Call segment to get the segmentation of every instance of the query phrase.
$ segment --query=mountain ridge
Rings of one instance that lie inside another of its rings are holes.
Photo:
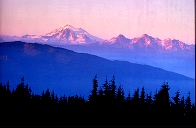
[[[121,34],[120,34],[116,37],[112,37],[112,38],[108,40],[104,40],[98,37],[94,36],[90,34],[85,30],[81,28],[76,28],[71,25],[67,24],[60,27],[44,35],[23,35],[25,36],[14,38],[20,41],[25,41],[33,43],[35,42],[40,43],[47,43],[45,44],[54,43],[60,43],[61,45],[65,44],[78,44],[83,45],[97,43],[100,45],[111,45],[118,48],[126,48],[132,50],[138,49],[143,50],[150,51],[154,50],[155,51],[193,51],[195,45],[191,44],[191,45],[185,43],[179,40],[167,38],[162,40],[157,37],[158,38],[155,38],[147,34],[144,34],[139,37],[135,37],[130,39]]]
[[[194,79],[180,74],[168,71],[158,68],[147,65],[136,64],[124,61],[119,61],[117,60],[113,61],[99,57],[98,56],[84,53],[79,53],[66,49],[57,47],[53,47],[49,45],[36,43],[14,42],[7,42],[3,43],[0,43],[0,53],[1,67],[0,82],[6,83],[10,79],[10,85],[17,85],[19,79],[24,76],[28,84],[35,90],[40,93],[40,91],[50,88],[50,90],[53,90],[59,94],[65,93],[69,95],[72,95],[79,92],[83,95],[84,94],[89,94],[92,84],[92,79],[95,74],[97,74],[100,81],[104,83],[106,75],[111,78],[113,74],[116,78],[116,82],[119,86],[120,83],[126,91],[135,89],[136,88],[144,86],[148,90],[154,91],[159,88],[162,82],[167,81],[172,89],[172,93],[174,93],[179,89],[182,94],[187,94],[189,89],[193,95],[194,93]],[[82,90],[86,88],[87,91]],[[48,86],[41,86],[46,85]]]
[[[150,51],[156,50],[157,51],[174,51],[172,52],[179,51],[185,51],[194,50],[194,45],[190,45],[186,44],[181,41],[175,39],[171,40],[170,38],[162,40],[158,39],[160,38],[155,38],[146,34],[144,34],[140,37],[136,37],[132,39],[126,38],[124,35],[120,34],[119,36],[111,38],[110,40],[104,40],[106,41],[99,43],[103,45],[105,44],[118,45],[118,47],[125,48],[133,50],[140,49],[142,49]]]
[[[93,40],[92,36],[95,37],[95,36],[89,34],[88,32],[81,28],[76,28],[70,25],[64,25],[44,35],[25,35],[21,37],[15,37],[17,36],[11,37],[2,36],[0,42],[19,41],[34,43],[47,44],[52,46],[65,48],[71,50],[82,53],[87,53],[92,54],[112,60],[116,59],[117,60],[123,60],[131,62],[136,62],[140,64],[145,64],[157,67],[163,68],[163,69],[175,72],[189,76],[195,79],[195,61],[194,63],[195,57],[195,45],[191,44],[191,45],[183,43],[182,41],[176,39],[172,39],[168,38],[162,40],[158,38],[154,38],[154,37],[147,34],[144,34],[139,37],[137,37],[130,39],[121,34],[108,40],[103,40],[99,41]]]
[[[36,36],[35,38],[39,39],[40,41],[47,42],[58,42],[56,41],[68,44],[85,44],[92,43],[98,41],[102,41],[102,39],[94,36],[88,33],[88,32],[81,28],[76,28],[68,24],[68,25],[61,26],[61,27],[54,30],[44,35]],[[27,36],[22,36],[22,38],[26,38],[27,37],[28,39],[28,36],[31,38],[31,36],[30,35]],[[34,38],[33,36],[32,38]]]

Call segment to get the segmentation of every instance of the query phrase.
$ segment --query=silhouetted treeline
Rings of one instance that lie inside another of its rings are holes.
[[[51,92],[48,88],[45,92],[44,90],[41,95],[34,94],[31,89],[28,85],[24,83],[24,78],[22,78],[21,83],[17,85],[16,89],[10,90],[10,86],[9,81],[4,85],[0,84],[1,124],[1,126],[34,126],[38,126],[42,125],[47,126],[105,126],[109,125],[112,126],[195,126],[195,105],[191,104],[190,93],[186,97],[182,96],[182,98],[179,91],[177,91],[175,97],[171,97],[172,101],[170,100],[169,91],[169,87],[168,83],[164,83],[161,87],[159,91],[152,95],[152,93],[147,94],[144,87],[140,90],[138,87],[131,96],[130,92],[127,96],[124,95],[124,91],[121,85],[117,87],[115,81],[115,76],[109,81],[106,79],[102,85],[98,85],[97,74],[92,81],[92,89],[88,99],[78,95],[72,96],[66,96],[66,95],[59,97],[53,91]]]

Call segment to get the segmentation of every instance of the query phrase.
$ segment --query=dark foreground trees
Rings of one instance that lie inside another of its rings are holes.
[[[0,101],[1,109],[0,113],[1,117],[1,126],[71,126],[141,126],[195,126],[195,105],[191,103],[190,92],[187,97],[180,97],[180,93],[181,92],[177,91],[175,96],[170,98],[169,93],[169,87],[168,83],[164,83],[159,90],[154,95],[145,93],[145,88],[135,90],[132,97],[130,93],[126,96],[124,95],[124,91],[121,85],[117,87],[115,81],[115,76],[110,81],[106,80],[102,86],[98,86],[97,76],[95,76],[92,82],[93,86],[91,93],[88,100],[85,100],[84,97],[76,95],[74,96],[66,96],[66,95],[59,97],[52,90],[52,92],[48,89],[41,94],[42,95],[33,94],[31,89],[28,85],[24,83],[24,78],[22,78],[21,83],[14,90],[10,90],[9,80],[5,85],[0,84]]]

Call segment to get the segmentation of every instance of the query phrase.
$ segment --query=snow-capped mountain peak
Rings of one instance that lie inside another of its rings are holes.
[[[21,37],[21,41],[39,42],[42,43],[42,42],[49,43],[72,44],[88,44],[92,43],[99,42],[103,41],[103,39],[99,38],[88,33],[88,32],[81,28],[76,28],[71,25],[67,24],[68,25],[64,25],[44,35],[25,35]]]
[[[131,50],[135,50],[142,51],[142,50],[147,51],[156,51],[160,52],[165,51],[182,51],[186,50],[190,51],[195,49],[195,45],[190,45],[183,43],[183,42],[176,39],[170,39],[170,38],[162,40],[156,37],[156,38],[153,37],[147,34],[144,34],[138,37],[137,37],[130,39],[121,34],[120,34],[116,37],[114,37],[109,40],[104,40],[88,33],[88,32],[81,28],[76,28],[71,25],[67,24],[60,27],[44,35],[25,35],[21,37],[11,37],[16,40],[31,42],[33,43],[35,42],[39,43],[54,44],[62,44],[60,45],[69,44],[92,44],[96,43],[99,45],[105,45],[110,47],[110,46],[119,48],[123,48]],[[8,37],[4,38],[1,38],[4,40]]]
[[[184,43],[183,42],[176,39],[173,39],[173,40],[169,38],[168,38],[164,40],[162,40],[162,47],[163,47],[167,50],[173,51],[186,50],[190,50],[194,48],[193,45],[188,45]]]
[[[75,29],[72,25],[68,24],[66,25],[64,25],[59,28],[66,28],[64,29],[68,28],[71,29]]]
[[[120,34],[119,36],[111,38],[110,40],[107,40],[101,43],[99,44],[103,45],[104,43],[105,42],[105,44],[109,44],[116,47],[121,48],[119,47],[134,50],[155,51],[161,52],[166,51],[181,51],[194,49],[192,45],[188,45],[178,40],[174,39],[173,40],[169,38],[164,40],[158,39],[160,38],[155,38],[147,34],[143,34],[142,36],[131,39],[125,37],[124,35]]]
[[[119,44],[123,45],[127,44],[131,42],[131,40],[125,37],[125,36],[121,34],[116,37],[114,37],[108,41],[112,43],[109,44]]]
[[[147,34],[144,34],[140,37],[146,37],[144,38],[148,37],[146,38],[150,37],[152,37]]]
[[[69,25],[65,25],[61,27],[59,27],[63,30],[68,29],[72,31],[73,32],[77,33],[78,34],[82,33],[89,34],[88,32],[81,28],[76,28],[68,24]]]
[[[60,42],[64,41],[65,43],[78,44],[85,44],[101,41],[103,40],[99,38],[91,35],[86,31],[84,29],[80,28],[76,28],[68,24],[68,25],[61,26],[60,28],[56,29],[53,31],[45,35],[45,37],[50,38],[56,39],[58,41],[62,41]]]
[[[62,32],[67,31],[74,32],[78,34],[85,32],[86,31],[81,31],[81,29],[75,28],[72,26],[68,24],[68,25],[61,26],[60,28],[56,29],[55,30],[51,32],[46,34],[46,36],[52,36],[57,34],[58,33],[64,33]]]

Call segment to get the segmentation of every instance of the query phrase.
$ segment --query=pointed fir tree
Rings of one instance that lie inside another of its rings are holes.
[[[180,105],[180,97],[179,99],[180,94],[179,90],[174,94],[176,94],[173,98],[172,96],[173,101],[171,105],[171,117],[173,121],[173,122],[177,123],[181,118],[182,120],[183,115],[181,106]]]
[[[139,104],[139,88],[135,90],[133,96],[132,100],[133,104],[133,106],[135,106],[137,108]]]
[[[126,110],[129,114],[132,109],[131,106],[132,108],[131,101],[131,96],[130,91],[129,91],[125,101],[126,106],[125,107]]]
[[[168,108],[170,106],[170,102],[169,89],[170,89],[168,83],[164,83],[161,87],[161,88],[158,93],[157,95],[157,99],[156,99],[159,106],[159,107]]]
[[[151,106],[153,102],[152,96],[152,92],[149,93],[151,94],[147,94],[147,101],[146,101],[148,106]]]
[[[93,85],[93,89],[91,91],[91,95],[89,97],[89,101],[94,104],[95,103],[96,103],[97,96],[98,92],[98,88],[97,90],[98,86],[97,74],[96,74],[92,81]]]
[[[6,86],[6,89],[9,94],[10,91],[10,83],[8,79]]]
[[[145,102],[145,90],[143,86],[142,88],[140,97],[139,101],[140,99],[140,105],[143,106]]]
[[[103,97],[104,93],[103,89],[101,88],[103,87],[100,87],[98,93],[100,97]]]
[[[110,94],[111,98],[114,100],[116,96],[116,88],[115,77],[113,76],[111,81],[110,82],[109,86]]]
[[[124,102],[124,91],[122,87],[120,85],[117,90],[116,101],[117,99],[117,104],[123,104]]]
[[[104,85],[103,83],[103,90],[104,88],[103,92],[105,96],[108,96],[109,94],[109,86],[107,78],[107,75],[106,78]]]
[[[174,103],[177,107],[180,103],[180,100],[179,95],[180,97],[180,92],[178,91],[174,94],[176,94],[175,97],[172,97],[173,101],[174,99]]]
[[[184,116],[185,114],[185,100],[183,95],[181,99],[180,98],[180,103],[181,111],[183,114]]]
[[[131,97],[130,90],[126,98],[126,102],[129,103],[131,102]]]
[[[110,98],[110,93],[108,80],[106,75],[106,78],[104,84],[102,85],[103,89],[103,95],[104,99],[103,97],[103,103],[106,107],[107,108],[109,104]]]
[[[185,114],[188,114],[191,109],[191,103],[190,92],[189,90],[188,95],[185,101]]]

